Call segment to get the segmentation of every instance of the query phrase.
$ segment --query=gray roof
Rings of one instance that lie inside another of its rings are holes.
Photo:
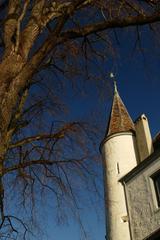
[[[154,151],[151,155],[141,162],[134,168],[128,173],[119,180],[121,182],[125,182],[125,183],[129,181],[131,179],[136,175],[141,172],[141,171],[147,167],[153,162],[158,159],[159,156],[160,158],[160,149],[158,149]]]

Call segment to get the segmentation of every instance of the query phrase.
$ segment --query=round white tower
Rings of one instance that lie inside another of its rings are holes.
[[[101,145],[101,149],[104,165],[105,198],[106,218],[106,240],[131,240],[130,236],[129,223],[127,213],[127,207],[123,185],[119,181],[120,178],[126,174],[137,165],[137,154],[135,137],[134,130],[134,125],[118,93],[117,89],[115,84],[114,96],[108,127],[105,137]]]

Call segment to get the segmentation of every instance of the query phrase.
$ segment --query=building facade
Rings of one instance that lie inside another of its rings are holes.
[[[106,133],[100,147],[103,159],[104,171],[105,193],[106,223],[106,239],[113,240],[160,240],[160,143],[160,135],[158,135],[154,141],[152,140],[149,128],[147,117],[143,114],[134,122],[132,120],[119,94],[116,85],[114,87],[114,94],[110,116]]]

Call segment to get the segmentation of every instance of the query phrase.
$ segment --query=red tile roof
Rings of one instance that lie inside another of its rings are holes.
[[[122,99],[121,99],[117,90],[116,88],[115,91],[113,100],[112,107],[109,120],[108,127],[106,132],[106,136],[105,138],[112,134],[118,133],[121,132],[135,131],[134,123],[133,122],[124,104],[123,103]]]

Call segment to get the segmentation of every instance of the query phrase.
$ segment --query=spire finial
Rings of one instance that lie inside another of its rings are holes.
[[[110,78],[113,79],[114,89],[114,93],[117,93],[118,92],[117,87],[117,83],[114,75],[112,71],[110,74]]]

